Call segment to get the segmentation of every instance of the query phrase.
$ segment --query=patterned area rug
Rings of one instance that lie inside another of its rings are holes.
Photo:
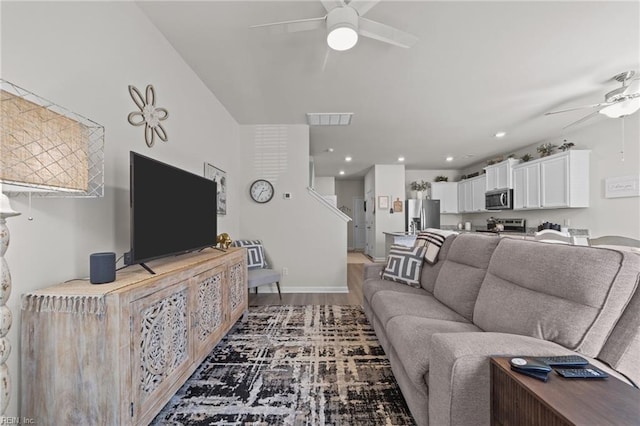
[[[272,306],[250,307],[247,323],[239,322],[220,343],[153,421],[152,425],[273,425],[410,425],[414,423],[391,371],[391,367],[361,308],[356,306]]]

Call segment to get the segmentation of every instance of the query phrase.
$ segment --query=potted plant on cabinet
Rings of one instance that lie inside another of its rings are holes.
[[[427,190],[429,186],[429,183],[424,181],[424,180],[419,181],[421,182],[415,181],[411,182],[410,185],[411,190],[414,191],[415,198],[420,199],[424,198],[423,197],[423,191]]]
[[[552,154],[556,147],[557,146],[551,143],[545,143],[537,147],[537,152],[540,153],[540,158],[548,156]]]

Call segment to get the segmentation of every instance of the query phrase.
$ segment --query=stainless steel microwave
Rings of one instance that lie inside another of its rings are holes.
[[[503,189],[488,191],[485,194],[485,206],[487,210],[508,210],[513,209],[513,189]]]

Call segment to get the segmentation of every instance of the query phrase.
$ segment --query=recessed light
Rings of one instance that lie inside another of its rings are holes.
[[[329,148],[328,147],[327,152],[334,152],[334,149],[333,148]]]
[[[502,131],[495,133],[494,137],[495,136],[497,138],[501,138],[505,136],[506,134],[506,132]]]
[[[352,157],[351,156],[347,156],[346,158],[345,156],[345,160],[346,162],[350,162],[352,161]]]
[[[405,157],[400,156],[399,158],[398,156],[398,162],[403,162],[405,161]]]
[[[344,172],[346,171],[343,170],[339,171],[340,176],[341,175],[344,175],[346,173]]]
[[[446,157],[446,161],[449,162],[453,161],[454,159],[455,158],[451,156],[447,156],[449,157]]]

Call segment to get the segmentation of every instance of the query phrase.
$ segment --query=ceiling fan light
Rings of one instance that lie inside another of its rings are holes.
[[[620,118],[634,113],[640,109],[640,97],[636,97],[620,102],[614,104],[606,107],[600,110],[599,113],[611,118]]]
[[[341,7],[337,7],[331,10],[327,15],[326,21],[327,25],[327,43],[332,50],[343,51],[348,50],[355,46],[358,40],[358,22],[359,18],[356,10],[347,5]]]
[[[345,51],[350,49],[355,46],[358,40],[358,35],[357,31],[353,28],[349,26],[339,26],[330,31],[327,36],[327,43],[332,50],[341,51]]]

